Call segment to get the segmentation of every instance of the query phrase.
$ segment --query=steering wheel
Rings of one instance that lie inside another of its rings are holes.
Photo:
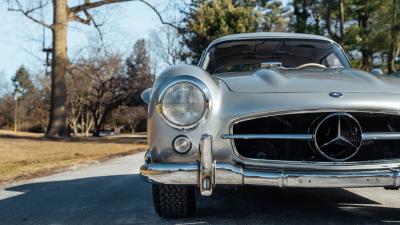
[[[327,67],[321,64],[317,63],[305,63],[307,64],[303,64],[295,68],[297,69],[301,69],[309,67],[316,67],[324,69],[328,68]]]

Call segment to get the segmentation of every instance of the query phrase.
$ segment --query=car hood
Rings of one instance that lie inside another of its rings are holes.
[[[360,70],[350,69],[311,70],[284,70],[280,71],[267,69],[263,69],[255,72],[214,74],[214,76],[224,82],[232,92],[247,93],[299,93],[322,92],[356,92],[379,93],[400,93],[400,79],[392,76],[382,76],[378,77]]]

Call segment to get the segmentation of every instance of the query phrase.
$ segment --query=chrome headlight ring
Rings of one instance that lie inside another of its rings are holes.
[[[160,90],[157,101],[157,110],[159,114],[166,124],[167,123],[170,127],[180,130],[188,130],[196,128],[206,120],[209,114],[211,107],[211,98],[210,91],[204,83],[198,79],[190,76],[179,76],[178,78],[172,81],[165,84],[161,85]],[[165,113],[163,109],[163,102],[165,97],[169,90],[177,85],[182,84],[186,84],[191,85],[200,90],[204,99],[204,109],[201,115],[198,120],[192,123],[183,125],[184,124],[178,124],[171,120]]]

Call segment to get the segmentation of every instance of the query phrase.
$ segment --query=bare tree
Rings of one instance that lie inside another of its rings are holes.
[[[94,85],[93,86],[93,93],[90,99],[89,103],[92,114],[94,125],[94,131],[93,135],[98,136],[103,126],[106,121],[107,117],[112,111],[115,108],[120,105],[126,100],[128,87],[124,76],[122,63],[119,55],[112,56],[114,57],[100,59],[101,64],[99,65],[94,64],[94,67],[90,68],[91,72],[96,76]]]
[[[73,64],[68,67],[66,79],[67,93],[67,105],[68,115],[67,119],[68,123],[72,130],[74,136],[78,135],[79,131],[79,128],[84,129],[80,125],[81,118],[83,114],[85,106],[85,95],[91,87],[89,83],[85,82],[88,80],[82,78],[80,69]]]
[[[29,102],[29,113],[28,117],[30,121],[31,121],[33,125],[41,128],[42,132],[46,132],[48,125],[49,112],[50,104],[50,82],[47,76],[42,77],[36,77],[36,83],[38,86],[36,90],[32,95],[31,99]]]
[[[128,125],[130,130],[131,130],[132,134],[134,134],[137,126],[144,120],[147,118],[147,112],[145,107],[144,106],[130,107],[125,106],[121,106],[113,113],[114,115],[114,119],[117,120],[117,124],[124,124]]]
[[[48,22],[37,14],[49,4],[49,0],[38,0],[34,2],[30,1],[14,0],[8,0],[9,4],[9,10],[18,12],[23,14],[26,18],[51,30],[53,39],[51,53],[52,51],[51,92],[51,103],[49,124],[46,135],[48,137],[68,137],[69,133],[67,127],[67,116],[66,103],[67,99],[65,79],[68,59],[67,52],[67,35],[68,23],[73,21],[89,25],[93,24],[97,29],[98,27],[91,13],[91,10],[106,5],[124,2],[133,1],[141,2],[151,8],[158,16],[161,23],[177,28],[177,26],[164,20],[158,10],[148,2],[144,0],[102,0],[96,1],[86,0],[81,4],[70,6],[68,4],[68,0],[52,0],[53,16],[53,22]]]
[[[13,111],[15,110],[14,98],[10,95],[6,95],[1,98],[0,99],[0,128],[7,127],[5,128],[10,128],[13,126],[14,120],[14,115]]]
[[[33,108],[30,115],[31,119],[31,122],[36,126],[40,127],[42,131],[42,132],[46,132],[47,127],[48,123],[49,111],[49,105],[43,104],[43,102],[39,102],[41,103],[37,103],[35,108]]]
[[[149,50],[152,55],[151,59],[157,62],[161,60],[165,65],[169,66],[174,65],[180,62],[181,44],[180,46],[179,34],[176,29],[172,29],[171,27],[164,27],[159,31],[152,31],[150,36],[149,43]]]
[[[119,54],[114,54],[108,55],[98,52],[87,58],[82,58],[68,70],[70,76],[67,77],[67,83],[70,89],[68,93],[69,122],[74,131],[74,135],[78,133],[78,128],[81,128],[87,134],[89,129],[94,128],[94,136],[98,136],[101,129],[106,121],[107,117],[111,111],[126,101],[129,95],[129,89],[122,59]]]

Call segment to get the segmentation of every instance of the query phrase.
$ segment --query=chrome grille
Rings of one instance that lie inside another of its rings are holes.
[[[330,161],[319,154],[314,145],[314,132],[318,124],[325,118],[336,112],[325,112],[323,113],[305,113],[278,115],[269,116],[237,122],[232,127],[232,133],[223,135],[223,138],[233,139],[233,143],[237,153],[246,158],[250,158],[272,160],[299,161]],[[400,115],[364,112],[349,112],[348,114],[354,117],[359,123],[362,129],[363,137],[359,151],[352,157],[345,161],[362,161],[392,159],[400,159]],[[350,134],[346,133],[345,135],[351,139]]]

